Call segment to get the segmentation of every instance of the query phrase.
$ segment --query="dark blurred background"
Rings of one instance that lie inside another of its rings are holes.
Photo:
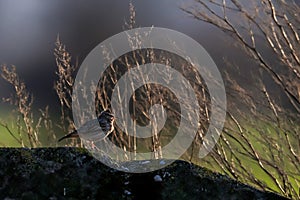
[[[33,111],[35,116],[40,116],[39,109],[49,105],[50,118],[59,121],[60,113],[60,105],[53,86],[56,79],[55,72],[57,68],[54,54],[55,42],[58,36],[72,56],[72,64],[80,64],[93,48],[106,39],[126,29],[125,21],[129,22],[129,5],[132,1],[136,11],[136,27],[143,27],[151,26],[168,28],[184,33],[197,41],[206,49],[217,65],[225,83],[227,99],[227,117],[220,141],[220,145],[216,145],[207,160],[193,161],[198,164],[224,173],[240,181],[244,180],[263,190],[273,188],[277,185],[282,184],[275,190],[285,196],[296,197],[299,186],[298,182],[299,178],[299,160],[297,156],[299,152],[299,109],[300,90],[299,77],[294,74],[293,69],[299,70],[299,65],[287,65],[283,57],[275,53],[266,39],[266,36],[281,36],[281,42],[287,40],[282,37],[281,25],[274,26],[278,32],[261,32],[253,25],[256,44],[255,48],[262,56],[270,70],[265,70],[260,59],[255,62],[251,53],[251,48],[245,48],[245,43],[241,42],[233,31],[223,31],[215,26],[197,19],[179,8],[183,7],[196,6],[194,10],[199,11],[201,17],[203,5],[202,1],[190,0],[97,0],[90,1],[78,0],[53,0],[49,1],[33,0],[0,0],[0,65],[15,65],[19,76],[26,84],[28,89],[34,96]],[[227,9],[229,20],[237,31],[245,41],[251,41],[247,27],[251,24],[244,16],[244,25],[241,16],[258,10],[259,6],[267,8],[266,2],[273,2],[275,10],[280,14],[281,9],[286,12],[295,25],[295,29],[299,36],[299,20],[293,20],[298,18],[300,0],[295,0],[294,4],[289,4],[285,1],[257,1],[241,1],[246,11],[239,14],[235,9]],[[18,134],[24,120],[18,120],[15,115],[6,115],[12,111],[13,106],[2,102],[1,99],[9,97],[14,93],[13,87],[6,82],[0,76],[0,123],[6,121],[15,133],[16,137],[5,129],[5,125],[0,126],[0,146],[24,146],[22,142],[18,142]],[[67,134],[67,129],[74,128],[48,124],[50,131],[41,129],[41,146],[58,146],[57,137]],[[258,22],[267,30],[272,27],[269,23],[274,23],[270,8],[266,13],[257,14]],[[222,16],[222,3],[218,6],[212,1],[206,0],[209,9],[213,10]],[[283,81],[277,84],[274,78],[277,74],[283,77]],[[198,157],[193,145],[191,156],[186,158]],[[297,55],[299,48],[299,39],[295,44],[295,50]],[[279,2],[289,6],[281,7]],[[197,143],[202,144],[200,136]],[[293,93],[292,99],[287,92]],[[291,102],[296,102],[296,106],[292,106]],[[285,53],[290,54],[287,47]],[[291,181],[291,185],[287,185],[287,181]],[[271,168],[271,173],[265,173]],[[224,2],[238,2],[233,0]],[[271,179],[273,172],[275,178]],[[250,4],[255,4],[253,9]],[[296,35],[291,34],[291,39]],[[290,46],[285,42],[285,47]],[[276,71],[273,76],[271,71]],[[263,168],[262,163],[267,166]]]
[[[23,1],[13,0],[0,0],[0,64],[15,65],[20,78],[27,84],[29,90],[34,96],[34,108],[40,108],[50,104],[50,112],[55,113],[59,110],[58,99],[53,88],[53,84],[56,77],[55,73],[56,67],[53,51],[55,47],[55,42],[58,35],[71,54],[73,63],[80,64],[92,49],[107,38],[126,29],[125,22],[129,20],[129,0],[105,0],[99,1],[67,0],[63,1],[57,0],[48,1],[30,0]],[[179,8],[196,4],[193,0],[184,1],[164,0],[140,0],[132,1],[136,11],[136,26],[141,27],[151,26],[162,27],[177,30],[191,37],[200,43],[208,52],[214,60],[223,76],[226,72],[241,84],[247,86],[247,90],[251,91],[253,83],[251,72],[258,70],[257,63],[255,63],[234,44],[233,37],[208,23],[200,22]],[[0,98],[9,97],[14,89],[0,77]],[[279,91],[272,82],[270,77],[266,76],[264,81],[267,86],[271,87],[276,96],[280,97]],[[2,116],[8,104],[0,103],[0,109]],[[270,61],[272,62],[272,54],[269,54]],[[224,63],[227,61],[233,64]]]
[[[88,53],[98,44],[107,38],[124,30],[125,28],[125,21],[129,21],[129,1],[118,0],[91,1],[87,2],[82,0],[68,0],[64,1],[56,0],[50,1],[28,0],[24,1],[10,0],[0,0],[0,64],[15,65],[19,76],[24,80],[27,85],[29,90],[34,94],[35,101],[34,106],[43,107],[48,104],[55,106],[58,102],[53,89],[53,83],[55,79],[55,73],[56,67],[53,52],[55,45],[55,41],[58,35],[71,54],[73,59],[73,63],[77,62],[80,64]],[[219,44],[220,36],[220,31],[216,30],[211,26],[198,21],[189,16],[179,9],[181,6],[189,4],[188,0],[184,2],[169,0],[157,0],[149,1],[144,0],[140,1],[133,1],[136,11],[137,26],[152,26],[170,28],[184,33],[195,39],[201,43],[213,57],[220,59],[221,47],[215,48]],[[12,88],[0,78],[0,97],[8,97],[13,92]],[[2,103],[0,108],[4,109]]]

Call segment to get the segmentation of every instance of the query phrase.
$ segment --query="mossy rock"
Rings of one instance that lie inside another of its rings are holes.
[[[39,148],[35,149],[15,148],[0,148],[0,199],[93,199],[102,199],[106,200],[113,199],[173,199],[171,200],[213,199],[286,199],[276,194],[260,191],[248,186],[230,179],[225,176],[211,172],[198,166],[182,161],[177,161],[162,169],[148,173],[138,174],[121,172],[108,167],[92,157],[86,150],[74,148]]]

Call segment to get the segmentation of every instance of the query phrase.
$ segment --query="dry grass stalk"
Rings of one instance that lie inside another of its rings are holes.
[[[13,100],[15,105],[17,106],[17,110],[22,116],[23,121],[25,125],[26,131],[31,148],[32,147],[36,147],[40,144],[38,136],[36,127],[34,127],[33,118],[32,108],[33,98],[31,94],[27,91],[25,83],[21,81],[16,71],[16,67],[14,66],[8,67],[4,65],[1,69],[1,74],[2,78],[12,85],[14,88],[16,96]]]
[[[59,126],[62,130],[63,132],[67,132],[75,128],[72,122],[71,115],[71,106],[72,92],[72,88],[74,83],[74,79],[73,77],[77,68],[78,67],[71,64],[71,57],[65,46],[61,42],[59,36],[58,36],[55,44],[56,48],[55,47],[54,52],[56,63],[57,69],[56,71],[57,79],[54,84],[54,88],[60,102],[61,116],[60,124]],[[67,128],[65,127],[68,126]]]
[[[251,71],[253,83],[251,90],[233,78],[229,74],[240,72],[237,64],[225,62],[226,66],[232,66],[232,73],[226,72],[227,92],[229,98],[228,115],[223,135],[211,156],[206,158],[206,165],[214,168],[235,178],[249,183],[264,190],[270,190],[278,192],[287,197],[294,198],[300,198],[298,189],[300,180],[299,159],[300,147],[299,132],[299,121],[300,103],[297,89],[300,81],[300,64],[299,59],[300,55],[299,34],[297,28],[300,23],[299,18],[290,16],[297,16],[300,10],[299,6],[294,2],[276,1],[270,0],[254,1],[248,4],[234,0],[225,1],[197,0],[193,6],[181,8],[183,10],[199,20],[209,23],[227,33],[234,39],[236,43],[248,56],[254,60],[253,64],[258,66],[261,70]],[[291,107],[287,109],[274,94],[269,86],[262,81],[267,75],[273,79],[273,90],[281,91],[282,97],[289,100]],[[261,43],[268,45],[261,49]],[[267,52],[273,52],[271,59]],[[237,22],[232,15],[239,18]]]
[[[235,101],[229,102],[229,109],[225,127],[218,143],[209,156],[200,161],[201,165],[224,173],[236,179],[253,185],[263,190],[269,190],[278,192],[288,197],[299,198],[299,194],[294,183],[299,187],[300,162],[299,153],[300,140],[299,135],[299,98],[297,98],[299,86],[299,35],[296,27],[299,20],[293,21],[286,15],[278,11],[272,0],[262,0],[268,7],[262,7],[272,22],[270,27],[260,20],[256,13],[248,12],[244,6],[235,0],[231,1],[232,8],[226,2],[206,1],[197,1],[204,10],[200,12],[196,9],[183,9],[196,18],[212,24],[235,37],[242,44],[243,48],[273,79],[283,90],[296,112],[292,114],[280,105],[262,81],[262,73],[255,74],[257,82],[254,86],[261,94],[250,92],[230,76],[229,72],[225,73],[228,96]],[[97,110],[109,108],[112,91],[119,78],[127,71],[133,68],[151,62],[174,66],[179,72],[190,80],[199,101],[201,117],[199,129],[195,140],[191,147],[183,157],[193,162],[198,162],[197,157],[199,148],[202,144],[210,119],[210,97],[201,76],[187,63],[165,52],[148,49],[136,51],[125,55],[111,64],[98,84],[93,83],[90,88],[82,88],[82,95],[86,97],[92,92],[97,91]],[[121,148],[134,154],[127,154],[121,155],[127,160],[134,160],[138,151],[146,147],[153,152],[153,158],[165,157],[162,148],[173,136],[174,129],[179,126],[180,108],[175,96],[166,89],[152,84],[146,84],[133,94],[130,108],[134,124],[146,125],[150,118],[149,108],[153,105],[159,103],[165,106],[168,119],[161,133],[154,130],[152,138],[143,140],[131,137],[127,131],[121,131],[117,126],[115,132],[108,138]],[[71,64],[71,56],[58,38],[56,42],[55,55],[57,67],[57,80],[54,87],[60,101],[61,109],[61,117],[60,128],[64,131],[74,127],[71,118],[71,98],[74,81],[73,75],[77,68]],[[31,112],[32,100],[23,82],[19,81],[15,68],[2,67],[2,76],[15,87],[18,109],[22,115],[27,129],[29,139],[33,147],[37,139]],[[257,48],[257,40],[254,29],[254,25],[265,38],[271,49],[287,69],[288,73],[282,75],[271,66],[268,61]],[[249,26],[245,27],[248,32],[249,40],[245,39],[245,35],[241,34],[240,29],[232,22],[228,16],[229,11],[239,12]],[[46,108],[37,124],[38,128],[42,124],[49,129],[53,127]],[[135,13],[134,6],[130,3],[130,20],[126,24],[129,30],[135,27]],[[138,48],[141,42],[140,36],[128,39],[133,48]],[[19,143],[23,145],[23,140],[12,133],[5,123],[0,123]],[[209,3],[219,7],[224,12],[220,15],[210,8]],[[110,60],[109,50],[104,48],[102,54]],[[118,91],[120,101],[129,101],[123,97],[120,91]],[[137,74],[136,78],[142,77],[144,83],[148,83],[145,77]],[[125,115],[125,110],[120,103],[121,115]],[[164,76],[171,75],[166,71],[158,72]],[[84,113],[79,113],[85,118],[89,110]],[[168,96],[175,101],[165,101]],[[251,119],[245,113],[249,113],[255,118]],[[291,12],[298,12],[297,8],[292,8]],[[68,145],[79,145],[75,142]],[[284,8],[289,6],[283,3]],[[224,62],[227,66],[232,64]],[[264,175],[259,176],[257,172]],[[133,134],[136,136],[136,129]],[[70,128],[65,128],[66,124]]]

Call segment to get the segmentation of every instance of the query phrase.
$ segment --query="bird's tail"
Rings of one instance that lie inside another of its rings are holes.
[[[78,136],[78,134],[76,130],[64,136],[57,141],[59,142],[65,139],[70,138],[77,138]]]

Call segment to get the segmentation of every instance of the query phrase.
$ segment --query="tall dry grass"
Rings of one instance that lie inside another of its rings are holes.
[[[88,96],[96,92],[96,105],[89,105],[91,109],[78,114],[86,119],[93,106],[96,106],[97,112],[111,108],[111,95],[118,80],[129,70],[147,63],[158,63],[171,66],[181,73],[184,77],[188,79],[194,90],[198,99],[200,118],[199,122],[200,126],[193,143],[181,158],[228,175],[233,178],[252,185],[262,190],[273,191],[291,198],[299,198],[300,172],[299,148],[300,144],[299,131],[299,114],[297,110],[297,94],[293,88],[300,81],[290,82],[285,91],[296,112],[291,112],[283,107],[272,94],[263,81],[264,74],[256,74],[255,94],[248,90],[230,75],[230,71],[222,74],[226,83],[227,94],[230,100],[224,129],[217,144],[211,153],[203,159],[199,160],[198,153],[201,146],[210,121],[210,105],[211,99],[204,81],[201,76],[194,67],[184,59],[165,51],[150,49],[141,49],[125,54],[108,66],[98,83],[92,83],[89,88],[81,88],[82,96]],[[118,92],[120,99],[131,102],[126,108],[119,104],[122,115],[126,115],[125,109],[129,109],[134,124],[145,125],[149,123],[150,115],[149,108],[156,104],[162,104],[166,111],[167,120],[163,128],[160,132],[154,129],[152,137],[143,139],[135,137],[137,133],[134,129],[133,136],[117,127],[113,133],[106,139],[125,150],[122,160],[135,160],[138,152],[152,152],[152,158],[156,159],[165,157],[162,149],[174,136],[180,124],[180,103],[174,94],[168,89],[156,84],[147,84],[147,76],[144,85],[133,93],[130,99],[123,99],[122,93]],[[42,111],[39,120],[34,120],[32,109],[33,98],[27,90],[25,83],[19,80],[15,67],[2,66],[2,77],[15,88],[16,96],[9,100],[15,104],[18,114],[18,133],[14,133],[5,123],[0,123],[21,145],[25,146],[23,132],[28,137],[29,146],[34,147],[41,146],[39,129],[42,125],[49,131],[54,127],[48,114],[48,108]],[[77,64],[73,65],[71,56],[58,37],[54,52],[57,68],[57,77],[54,87],[60,102],[61,116],[60,121],[57,125],[63,134],[75,128],[72,119],[71,103],[78,104],[71,101],[75,74],[78,68]],[[130,18],[125,27],[131,29],[135,28],[136,15],[134,6],[130,4]],[[197,16],[198,12],[185,10],[199,19],[203,17],[207,22],[223,25],[212,20],[206,15]],[[139,47],[142,37],[128,38],[133,48]],[[67,141],[67,146],[78,146],[83,145],[77,140]],[[103,48],[103,56],[110,60],[110,50]],[[165,76],[171,75],[168,71],[156,71],[155,73]],[[238,67],[230,62],[223,63],[232,67],[238,71]],[[299,70],[288,62],[290,69]],[[275,53],[282,54],[279,49],[275,49]],[[138,74],[135,78],[146,78]],[[224,5],[211,2],[224,8]],[[51,139],[56,140],[55,133]],[[256,57],[259,61],[262,57]],[[170,81],[174,78],[169,76]],[[229,23],[225,17],[225,22]],[[254,56],[259,54],[254,52]],[[182,88],[183,93],[186,88]]]
[[[16,94],[10,97],[3,100],[12,104],[17,107],[12,111],[17,114],[15,115],[16,121],[15,127],[11,127],[6,123],[2,121],[0,123],[1,126],[5,128],[10,135],[17,141],[20,146],[28,147],[37,147],[41,145],[40,134],[41,130],[43,129],[47,131],[47,137],[49,138],[56,139],[52,129],[53,127],[52,122],[49,116],[49,108],[48,106],[43,109],[39,109],[40,115],[38,118],[34,117],[33,108],[33,104],[34,100],[33,96],[27,89],[25,82],[21,80],[17,73],[15,65],[10,67],[3,65],[1,69],[1,74],[2,78],[12,85]],[[17,130],[17,132],[12,131],[12,128]],[[23,138],[25,134],[27,138]]]
[[[232,0],[220,1],[200,0],[188,5],[183,5],[182,10],[192,16],[197,20],[208,23],[227,34],[231,44],[238,48],[249,62],[249,68],[243,72],[235,60],[225,60],[224,64],[231,70],[225,73],[225,81],[227,85],[227,93],[229,101],[226,124],[218,144],[210,156],[205,159],[206,165],[242,181],[247,182],[263,190],[271,190],[290,198],[300,198],[300,172],[299,168],[300,154],[300,136],[299,132],[300,106],[299,84],[300,80],[300,57],[299,28],[300,22],[297,16],[300,10],[299,4],[294,1],[257,0],[248,3]],[[233,78],[231,74],[238,74],[239,76]]]

